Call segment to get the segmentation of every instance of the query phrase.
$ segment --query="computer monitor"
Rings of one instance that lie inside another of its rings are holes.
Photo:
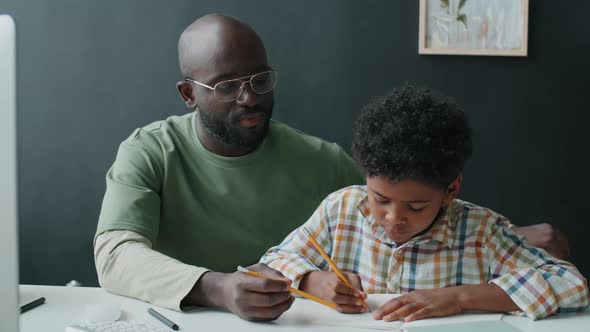
[[[15,31],[15,24],[11,17],[6,15],[0,15],[0,266],[2,270],[0,274],[0,332],[14,332],[18,331],[19,312],[18,307],[18,283],[17,206],[16,155],[16,91]]]

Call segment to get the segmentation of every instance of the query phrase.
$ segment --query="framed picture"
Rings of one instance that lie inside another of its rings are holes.
[[[419,54],[485,55],[514,56],[527,56],[528,28],[528,0],[420,0],[419,39]]]

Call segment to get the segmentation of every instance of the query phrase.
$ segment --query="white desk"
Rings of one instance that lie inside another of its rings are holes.
[[[143,322],[166,328],[147,313],[147,308],[152,305],[143,302],[111,294],[99,288],[44,286],[20,285],[20,302],[24,304],[42,296],[46,298],[46,303],[21,315],[20,324],[21,332],[31,332],[48,331],[63,332],[66,326],[79,321],[85,304],[90,304],[108,301],[120,304],[122,309],[122,319]],[[248,322],[230,313],[209,309],[200,309],[186,313],[157,308],[157,310],[179,325],[182,331],[280,331],[290,332],[300,331],[304,328],[309,331],[328,331],[349,332],[370,331],[356,328],[321,326],[309,326],[294,324],[292,320],[263,323]],[[524,332],[532,331],[539,332],[590,332],[590,312],[554,316],[538,321],[533,321],[527,318],[504,315],[503,320],[515,326]],[[305,309],[306,300],[297,299],[288,313],[292,315],[305,314]]]

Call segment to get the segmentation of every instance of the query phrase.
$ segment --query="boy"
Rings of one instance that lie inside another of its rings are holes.
[[[338,304],[339,311],[349,313],[363,312],[362,300],[366,293],[408,293],[387,302],[373,314],[375,319],[410,321],[429,317],[446,316],[469,310],[504,312],[520,310],[534,320],[554,313],[583,310],[587,307],[588,297],[586,281],[572,264],[552,257],[544,250],[529,246],[524,238],[515,234],[506,218],[490,210],[455,198],[461,188],[463,165],[472,153],[471,131],[465,113],[452,102],[427,90],[406,85],[366,107],[357,121],[353,137],[352,154],[366,175],[367,185],[344,188],[328,196],[307,222],[288,236],[279,246],[271,248],[261,260],[294,281],[292,286]],[[357,290],[345,286],[311,244],[305,233],[312,234]]]

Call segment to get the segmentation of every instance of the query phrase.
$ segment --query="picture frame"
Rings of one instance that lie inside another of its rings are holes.
[[[470,55],[511,56],[527,56],[528,48],[528,22],[529,0],[420,0],[419,35],[419,54]]]

